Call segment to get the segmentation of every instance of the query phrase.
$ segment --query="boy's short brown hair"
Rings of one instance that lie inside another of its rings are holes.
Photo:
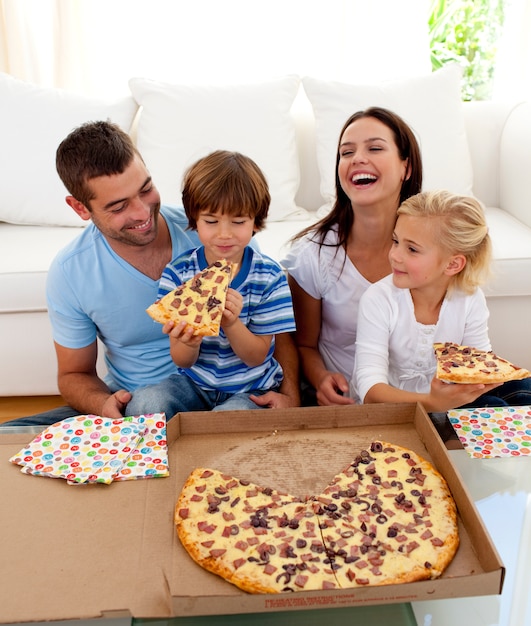
[[[254,219],[255,230],[260,232],[264,227],[271,199],[266,178],[257,164],[250,158],[240,153],[222,150],[218,150],[200,159],[186,171],[183,179],[182,194],[183,205],[191,228],[196,230],[199,213],[206,210],[237,216],[248,216]]]

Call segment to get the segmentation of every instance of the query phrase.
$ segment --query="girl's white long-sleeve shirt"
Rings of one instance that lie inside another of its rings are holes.
[[[368,288],[360,299],[358,319],[354,369],[351,384],[351,395],[362,401],[370,388],[379,383],[387,384],[397,388],[419,393],[428,393],[436,370],[436,360],[432,344],[439,342],[452,342],[485,350],[491,349],[488,333],[488,321],[489,313],[483,291],[479,288],[471,295],[455,289],[446,296],[441,307],[437,323],[433,325],[422,324],[416,321],[412,298],[409,290],[395,287],[391,274]]]

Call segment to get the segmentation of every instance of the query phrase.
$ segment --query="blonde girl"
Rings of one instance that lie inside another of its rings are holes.
[[[469,384],[465,385],[449,385],[434,378],[436,365],[432,343],[448,341],[485,350],[491,349],[488,333],[488,310],[484,294],[480,286],[488,276],[491,258],[491,243],[482,205],[474,198],[452,194],[446,190],[420,193],[404,201],[399,208],[389,258],[392,274],[368,288],[360,301],[355,365],[352,381],[353,391],[362,402],[421,402],[429,412],[443,412],[459,406],[497,406],[509,404],[528,404],[531,400],[531,379],[496,385]]]

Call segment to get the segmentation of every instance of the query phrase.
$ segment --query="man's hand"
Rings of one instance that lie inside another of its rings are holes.
[[[103,405],[101,411],[101,416],[116,419],[122,418],[126,407],[132,397],[131,393],[125,390],[118,390],[107,399]]]
[[[251,395],[249,396],[258,406],[268,408],[292,408],[300,406],[292,397],[284,394],[272,391],[269,391],[262,395]]]

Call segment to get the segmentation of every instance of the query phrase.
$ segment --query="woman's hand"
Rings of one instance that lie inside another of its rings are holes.
[[[345,377],[340,372],[327,372],[320,380],[316,390],[316,397],[318,404],[322,406],[337,405],[343,405],[354,404],[354,400],[346,395],[349,390],[349,386]]]

